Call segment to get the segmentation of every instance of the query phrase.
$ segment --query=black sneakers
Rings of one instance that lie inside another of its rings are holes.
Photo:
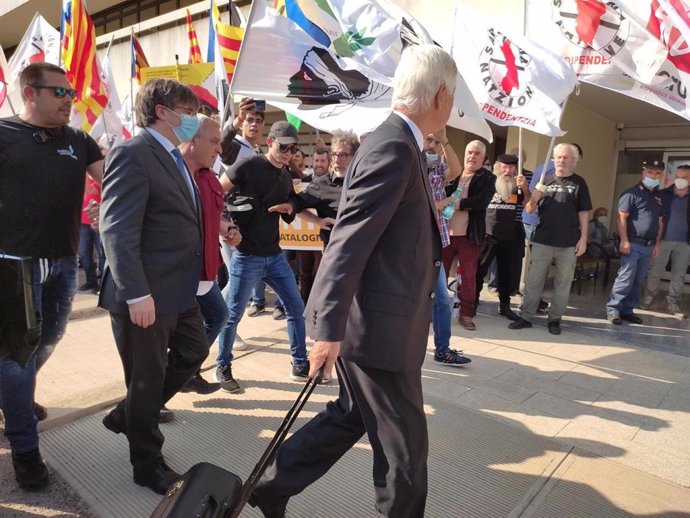
[[[18,453],[12,452],[12,460],[16,479],[20,487],[28,491],[39,491],[43,489],[47,486],[49,478],[49,473],[38,449],[23,453]]]
[[[638,316],[631,312],[632,313],[625,314],[621,314],[620,317],[623,321],[626,321],[635,324],[642,324],[643,322],[642,318]]]
[[[186,393],[192,392],[203,395],[211,394],[221,389],[220,383],[210,383],[202,377],[198,370],[178,391]]]
[[[434,353],[434,363],[441,365],[456,367],[460,367],[471,363],[471,359],[467,357],[462,355],[463,351],[459,351],[452,349],[442,355],[438,355],[437,353]]]
[[[257,316],[265,312],[265,305],[261,304],[251,304],[247,312],[247,316],[252,317]]]
[[[554,321],[549,321],[547,325],[549,333],[553,335],[559,335],[561,334],[560,321],[556,320],[552,320]]]
[[[306,381],[309,377],[310,364],[308,360],[307,363],[301,366],[297,366],[293,365],[292,368],[290,378],[294,381]]]
[[[221,366],[216,369],[215,376],[216,381],[220,384],[220,389],[226,392],[232,393],[236,393],[240,391],[240,387],[236,380],[233,377],[232,373],[231,366],[227,365],[228,366]]]
[[[274,310],[273,309],[272,318],[275,320],[281,320],[286,318],[285,309],[281,306],[276,306]]]
[[[498,315],[503,316],[512,321],[517,321],[520,317],[514,312],[512,310],[509,306],[500,306],[498,310]]]
[[[514,321],[509,324],[509,329],[517,330],[525,328],[530,328],[534,326],[531,323],[525,319],[520,317],[518,320]]]

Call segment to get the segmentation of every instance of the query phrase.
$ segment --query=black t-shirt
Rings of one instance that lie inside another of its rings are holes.
[[[299,211],[310,208],[316,209],[317,215],[322,218],[336,218],[342,191],[344,181],[344,177],[339,177],[332,173],[315,177],[305,190],[297,195],[298,204],[295,208]],[[324,227],[320,229],[320,237],[325,244],[328,244],[330,237],[330,228]]]
[[[539,222],[534,234],[533,241],[543,245],[558,247],[572,247],[576,245],[580,237],[580,231],[578,213],[584,211],[588,211],[592,209],[591,199],[586,182],[582,177],[576,174],[565,177],[559,177],[552,175],[544,179],[547,190],[538,202]]]
[[[242,235],[242,242],[236,247],[240,252],[251,255],[262,256],[271,256],[280,254],[279,213],[270,213],[266,210],[271,206],[289,201],[295,197],[294,189],[290,173],[287,168],[278,168],[273,166],[264,155],[258,155],[238,164],[234,165],[225,173],[236,188],[240,195],[254,198],[252,213],[236,218]],[[294,215],[282,215],[283,219],[288,222],[294,219]]]
[[[519,235],[515,233],[517,216],[521,211],[522,204],[524,197],[523,193],[513,194],[505,201],[496,192],[488,205],[486,212],[486,234],[494,237],[502,241],[514,239]]]
[[[84,132],[67,126],[51,129],[34,126],[16,116],[0,120],[0,251],[13,254],[30,256],[36,258],[57,258],[77,255],[86,168],[91,164],[103,158],[100,149],[94,140]]]

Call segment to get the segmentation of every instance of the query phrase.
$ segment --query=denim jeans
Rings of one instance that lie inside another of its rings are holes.
[[[98,275],[103,273],[104,259],[104,254],[101,246],[101,242],[99,233],[93,230],[90,225],[82,223],[80,228],[79,249],[79,261],[83,268],[86,276],[86,282],[91,283],[97,283],[99,280]],[[98,270],[94,261],[94,253],[98,260]]]
[[[217,283],[215,281],[210,291],[203,295],[197,297],[197,301],[199,305],[203,320],[204,327],[207,335],[209,346],[212,346],[227,321],[229,313],[222,293]]]
[[[216,362],[219,367],[231,364],[233,358],[232,351],[238,324],[242,317],[252,289],[258,281],[263,280],[275,291],[285,304],[287,326],[293,365],[300,366],[306,364],[307,358],[305,341],[306,337],[303,302],[293,272],[282,254],[266,257],[250,255],[235,251],[230,262],[230,280],[223,292],[229,312],[229,318],[219,336],[219,350]]]
[[[646,246],[632,242],[629,255],[620,254],[620,264],[607,305],[607,314],[613,314],[617,312],[621,315],[631,314],[639,301],[644,283],[652,258],[653,246]]]
[[[432,320],[434,336],[435,352],[439,356],[443,355],[449,351],[449,342],[451,334],[451,314],[450,299],[447,286],[447,280],[444,269],[440,268],[438,279],[435,291],[434,301],[432,311]]]
[[[9,360],[0,360],[0,405],[4,414],[5,424],[4,435],[8,438],[13,452],[24,453],[38,448],[37,422],[34,415],[34,400],[37,371],[47,360],[64,333],[70,312],[72,299],[76,290],[77,262],[76,257],[35,261],[32,280],[35,304],[42,317],[41,328],[42,333],[39,347],[25,369],[17,363]]]

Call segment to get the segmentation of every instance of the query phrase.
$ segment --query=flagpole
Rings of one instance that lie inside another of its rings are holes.
[[[12,102],[8,91],[6,95],[6,100],[7,100],[11,110],[12,114],[16,116],[17,114]],[[7,88],[7,83],[5,83],[5,88]]]
[[[523,145],[523,140],[522,127],[518,127],[518,166],[517,175],[522,177],[523,173],[522,153]]]
[[[553,136],[550,141],[543,167],[541,172],[541,176],[539,182],[539,184],[543,185],[546,174],[548,167],[548,163],[552,153],[555,143],[556,138],[557,137]],[[561,116],[559,119],[559,127],[560,125],[560,118],[562,118],[564,112],[567,105],[568,100],[569,96],[568,95],[561,105]]]
[[[134,129],[135,125],[134,120],[134,109],[133,86],[133,74],[135,66],[134,65],[134,43],[133,26],[130,33],[130,98],[130,119],[132,136],[134,133]]]

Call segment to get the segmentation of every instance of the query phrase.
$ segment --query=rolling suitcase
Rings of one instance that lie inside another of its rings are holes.
[[[172,485],[152,513],[149,518],[237,518],[248,501],[260,478],[272,460],[300,412],[317,385],[322,381],[322,370],[315,378],[308,380],[244,485],[238,475],[209,463],[200,463],[193,466],[176,482]]]

